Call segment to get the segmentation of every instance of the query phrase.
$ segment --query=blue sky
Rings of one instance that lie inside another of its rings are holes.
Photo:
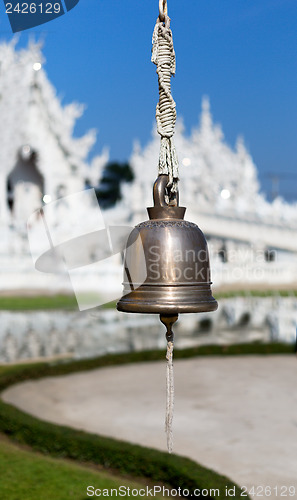
[[[173,92],[179,116],[183,117],[187,132],[198,123],[202,95],[209,95],[215,122],[221,122],[227,143],[234,145],[237,135],[242,134],[258,168],[263,187],[269,193],[271,189],[270,175],[275,172],[280,176],[280,193],[290,199],[297,199],[297,0],[167,0],[177,58],[177,74],[173,82]],[[98,129],[98,139],[94,154],[100,151],[103,145],[110,145],[112,159],[123,160],[129,158],[134,138],[138,138],[142,145],[149,141],[158,96],[157,79],[154,66],[150,61],[151,37],[158,10],[158,0],[143,0],[139,2],[127,0],[80,0],[79,4],[70,12],[56,20],[21,34],[19,45],[26,45],[29,36],[34,33],[37,38],[44,38],[44,53],[47,60],[45,70],[65,103],[75,100],[86,103],[87,109],[75,128],[78,135],[90,128]],[[0,8],[0,38],[9,40],[13,37],[2,2]]]

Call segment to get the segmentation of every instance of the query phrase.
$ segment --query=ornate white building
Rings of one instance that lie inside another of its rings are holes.
[[[26,49],[16,50],[16,39],[8,43],[4,42],[0,44],[0,205],[0,255],[2,276],[0,289],[47,288],[50,282],[55,286],[68,287],[69,283],[63,279],[59,282],[35,271],[31,257],[27,237],[27,221],[33,212],[47,203],[85,189],[86,182],[97,185],[103,168],[108,160],[108,151],[104,150],[101,156],[96,156],[90,164],[87,159],[90,151],[96,140],[96,132],[91,130],[81,138],[73,138],[73,132],[76,121],[83,113],[84,106],[74,103],[63,106],[53,86],[48,79],[42,66],[44,61],[40,44],[31,42]]]
[[[28,246],[26,223],[30,215],[44,204],[83,191],[87,182],[96,186],[109,156],[106,149],[89,164],[88,156],[97,136],[92,130],[80,138],[73,138],[75,122],[83,112],[83,107],[75,102],[63,107],[43,68],[43,57],[40,44],[31,42],[26,49],[17,50],[15,41],[0,44],[0,255],[2,274],[0,290],[31,288],[38,289],[64,289],[70,286],[69,280],[43,275],[34,269]],[[200,124],[188,137],[180,120],[174,138],[180,162],[180,203],[187,207],[186,218],[198,224],[208,237],[215,287],[226,286],[241,288],[252,288],[256,285],[265,288],[293,288],[297,283],[297,204],[289,204],[278,198],[270,204],[261,193],[255,164],[245,147],[243,140],[239,138],[234,149],[225,143],[221,127],[213,123],[208,99],[204,97]],[[123,199],[115,208],[105,213],[107,223],[132,225],[147,218],[145,207],[152,205],[152,185],[156,174],[160,139],[154,129],[151,140],[145,147],[135,144],[130,162],[135,174],[135,183],[123,186]],[[56,225],[69,226],[66,219],[56,213]],[[96,288],[97,282],[88,278],[84,287]],[[32,217],[29,223],[35,225]]]

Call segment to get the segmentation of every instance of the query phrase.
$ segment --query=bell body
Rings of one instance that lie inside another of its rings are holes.
[[[155,206],[148,209],[150,220],[141,223],[135,227],[128,239],[125,258],[124,284],[124,293],[117,305],[117,310],[125,312],[148,313],[155,313],[165,315],[212,311],[217,310],[217,301],[212,297],[209,261],[207,245],[204,235],[197,225],[184,220],[185,207],[169,206],[159,197],[163,190],[167,176],[162,176],[156,182],[154,188],[154,196]]]

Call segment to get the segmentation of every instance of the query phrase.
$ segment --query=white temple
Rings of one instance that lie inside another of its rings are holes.
[[[31,42],[27,48],[18,50],[15,41],[0,44],[0,232],[1,290],[46,289],[66,289],[70,284],[39,273],[34,268],[28,245],[26,223],[30,215],[44,204],[84,190],[87,182],[97,185],[108,156],[107,149],[89,163],[88,156],[97,136],[92,130],[80,138],[73,138],[74,123],[83,114],[83,106],[76,103],[63,106],[41,65],[43,58],[40,44]],[[279,198],[269,203],[260,191],[256,166],[240,137],[234,149],[226,143],[220,126],[213,123],[208,99],[204,97],[200,124],[188,137],[180,120],[174,138],[180,162],[180,204],[187,207],[186,219],[198,224],[207,236],[209,242],[215,287],[227,286],[240,288],[259,286],[265,288],[293,288],[297,282],[297,204],[289,204]],[[147,218],[145,207],[152,205],[152,185],[157,173],[157,164],[160,139],[154,129],[152,138],[145,147],[135,144],[130,162],[135,174],[135,183],[123,186],[123,199],[114,209],[106,211],[107,222],[133,225]],[[91,289],[96,287],[96,280],[86,280]],[[65,219],[56,223],[65,225]]]
[[[26,49],[17,50],[15,39],[8,43],[4,42],[0,44],[0,226],[0,255],[2,276],[0,289],[48,288],[48,281],[45,276],[35,271],[29,249],[27,237],[27,221],[33,212],[47,203],[85,189],[86,182],[97,185],[103,168],[108,160],[108,151],[104,150],[101,156],[96,156],[90,164],[87,159],[90,151],[96,140],[96,134],[93,129],[80,138],[73,138],[73,132],[76,120],[82,115],[85,106],[75,103],[63,106],[53,86],[50,82],[42,66],[44,60],[40,44],[31,42]],[[62,280],[62,288],[69,285]]]

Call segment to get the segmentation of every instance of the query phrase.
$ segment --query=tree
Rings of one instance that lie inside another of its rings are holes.
[[[109,162],[104,169],[102,177],[99,184],[98,188],[95,188],[96,195],[100,205],[103,208],[109,208],[113,207],[116,203],[122,199],[121,190],[121,183],[126,182],[131,183],[134,179],[134,174],[132,169],[128,163]]]

